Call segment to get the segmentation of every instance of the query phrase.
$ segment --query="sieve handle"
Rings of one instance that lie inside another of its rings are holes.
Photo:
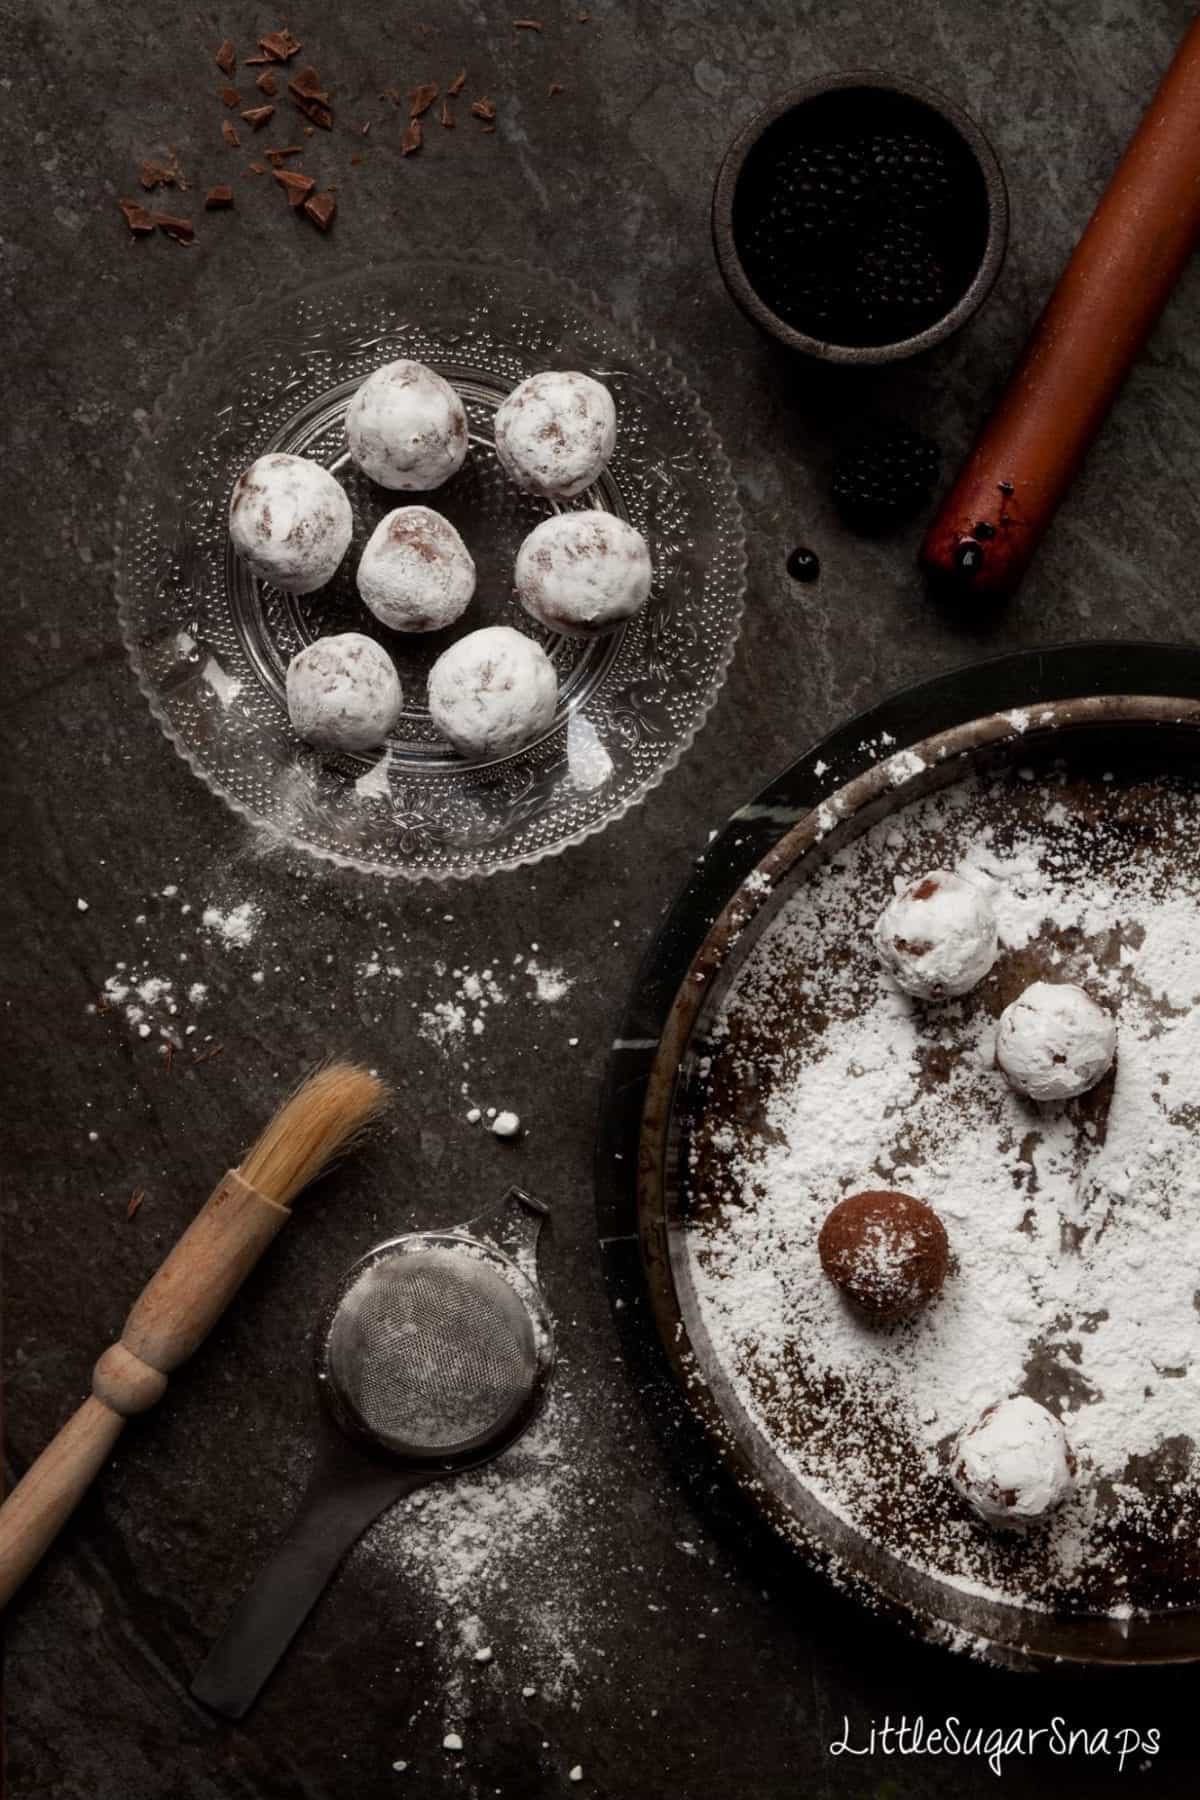
[[[247,1713],[350,1547],[384,1509],[434,1478],[432,1473],[400,1469],[375,1462],[346,1445],[325,1440],[318,1452],[317,1466],[290,1526],[270,1561],[241,1599],[190,1686],[193,1696],[208,1708],[234,1721]]]

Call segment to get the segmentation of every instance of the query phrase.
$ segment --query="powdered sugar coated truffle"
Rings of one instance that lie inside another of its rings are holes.
[[[469,445],[465,411],[457,393],[440,375],[419,362],[402,359],[377,368],[356,391],[347,410],[346,431],[351,458],[372,480],[389,489],[428,491],[441,485],[462,466]]]
[[[396,630],[419,632],[441,630],[455,621],[467,607],[475,590],[475,565],[459,533],[449,521],[426,506],[416,505],[395,509],[381,520],[364,549],[357,571],[357,587],[363,602],[379,620]]]
[[[527,378],[499,405],[494,422],[496,452],[503,467],[520,488],[547,498],[567,499],[578,495],[598,478],[612,453],[616,434],[616,413],[611,394],[601,383],[578,371],[545,371]]]
[[[607,631],[637,613],[650,595],[652,568],[647,542],[635,528],[608,512],[593,510],[563,512],[543,521],[524,539],[516,559],[515,580],[518,597],[527,611],[549,629],[574,637],[585,638]]]
[[[557,707],[558,685],[554,667],[540,645],[509,626],[493,626],[469,633],[450,646],[435,663],[428,681],[429,711],[435,725],[460,753],[477,758],[506,756],[550,727]]]
[[[881,964],[907,994],[926,1000],[960,996],[974,987],[990,970],[997,954],[997,927],[992,904],[984,892],[958,875],[945,870],[934,870],[896,893],[880,917],[874,930],[874,942]]]
[[[1041,1519],[1065,1498],[1073,1483],[1076,1463],[1062,1426],[1054,1415],[1028,1396],[1018,1395],[990,1405],[958,1440],[951,1469],[954,1485],[983,1519],[992,1524],[1020,1525]]]
[[[273,453],[261,457],[239,476],[230,495],[229,530],[234,550],[260,578],[289,593],[305,594],[323,587],[334,575],[349,545],[353,527],[350,501],[340,484],[322,465],[309,459],[282,453]]]
[[[1039,1102],[1061,1101],[1081,1094],[1094,1086],[1110,1069],[1116,1049],[1116,1021],[1081,988],[1071,983],[1034,982],[1002,1012],[997,1032],[996,1059],[1013,1088]]]
[[[352,751],[365,750],[380,743],[395,726],[402,708],[401,684],[391,659],[379,643],[356,632],[319,638],[296,655],[288,667],[286,685],[289,715],[296,732],[316,747]]]

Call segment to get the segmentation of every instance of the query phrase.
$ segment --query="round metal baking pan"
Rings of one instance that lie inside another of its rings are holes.
[[[599,1146],[598,1189],[603,1240],[627,1342],[644,1359],[650,1334],[658,1341],[649,1361],[673,1380],[682,1408],[753,1509],[806,1556],[882,1612],[924,1635],[1017,1668],[1184,1662],[1200,1658],[1200,1613],[1168,1608],[1119,1622],[1096,1614],[1058,1615],[972,1597],[905,1562],[819,1505],[750,1424],[707,1348],[679,1252],[687,1189],[679,1177],[681,1075],[694,1031],[786,898],[845,841],[885,814],[970,771],[1068,746],[1109,761],[1150,756],[1169,768],[1188,761],[1200,773],[1200,656],[1152,647],[1086,646],[1007,660],[900,695],[813,751],[733,820],[669,920],[646,966],[633,1012],[615,1046]],[[1053,723],[987,714],[920,739],[894,729],[904,718],[924,717],[937,726],[954,710],[955,686],[963,696],[974,690],[1011,709],[1053,703]],[[1143,676],[1143,695],[1083,694],[1061,701],[1085,670],[1099,688],[1115,673]],[[888,732],[889,760],[854,767],[854,748]],[[913,774],[893,753],[911,746],[926,766]],[[818,762],[849,776],[838,785],[815,775]],[[645,1101],[639,1141],[633,1112]],[[1155,680],[1173,694],[1154,694]]]

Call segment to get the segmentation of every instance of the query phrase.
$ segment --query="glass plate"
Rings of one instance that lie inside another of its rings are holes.
[[[292,846],[371,873],[435,880],[491,873],[558,852],[624,814],[677,763],[709,713],[733,653],[746,586],[743,521],[730,470],[704,409],[666,355],[559,282],[524,266],[451,260],[375,267],[282,301],[256,305],[188,360],[161,399],[128,468],[118,519],[117,590],[121,631],[142,691],[172,744],[199,777],[241,815]],[[602,478],[571,505],[606,508],[629,520],[648,537],[656,575],[644,612],[612,635],[584,644],[542,631],[512,597],[512,566],[521,538],[555,506],[518,493],[495,459],[492,426],[497,403],[525,376],[544,368],[582,368],[612,390],[619,418],[617,450]],[[560,675],[560,707],[548,734],[505,759],[469,762],[452,753],[430,724],[424,686],[431,663],[455,634],[492,623],[511,623],[542,640]],[[344,482],[355,512],[354,542],[332,584],[313,595],[288,596],[251,576],[230,550],[225,526],[231,487],[239,472],[267,450],[316,457]],[[348,462],[342,421],[351,394],[371,369],[400,356],[428,362],[458,389],[467,410],[472,446],[461,472],[430,496],[390,493],[373,485]],[[364,543],[385,511],[424,498],[459,528],[479,569],[476,599],[452,631],[418,636],[390,632],[365,612],[353,578]],[[283,692],[289,658],[315,636],[350,629],[369,631],[394,655],[406,698],[403,716],[382,753],[332,755],[307,748],[290,729]]]

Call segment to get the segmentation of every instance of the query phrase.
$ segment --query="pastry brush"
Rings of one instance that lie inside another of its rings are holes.
[[[93,1371],[92,1391],[0,1506],[0,1609],[37,1564],[111,1452],[129,1416],[145,1411],[164,1395],[168,1376],[201,1344],[289,1216],[291,1203],[378,1112],[386,1096],[383,1084],[363,1068],[335,1062],[312,1073],[278,1111],[239,1166],[227,1172],[136,1300],[118,1340],[103,1353]]]

